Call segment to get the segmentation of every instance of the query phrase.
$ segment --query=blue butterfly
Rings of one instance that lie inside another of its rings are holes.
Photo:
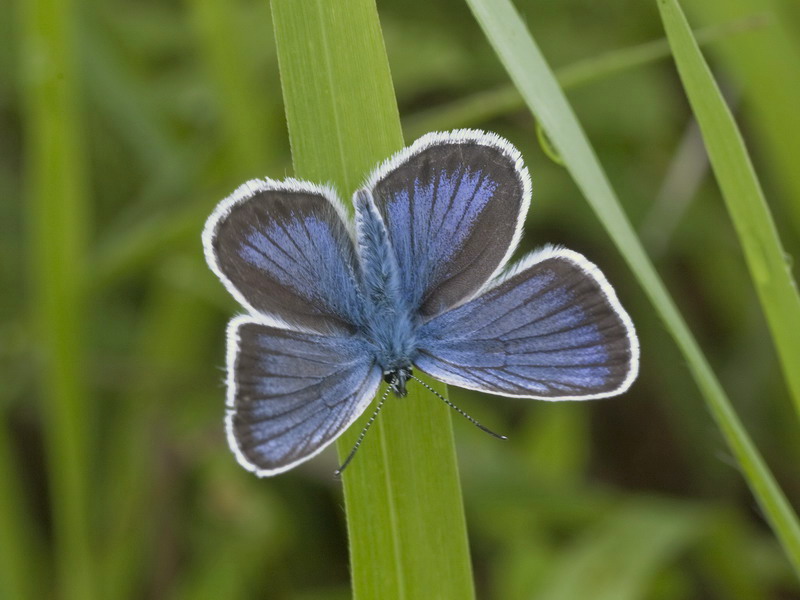
[[[402,397],[415,367],[449,384],[499,395],[550,400],[581,400],[613,396],[627,390],[638,373],[639,344],[631,321],[604,275],[580,253],[549,246],[504,269],[520,238],[531,195],[530,179],[517,148],[495,134],[471,130],[429,133],[381,164],[354,195],[355,223],[332,188],[294,179],[249,181],[220,203],[208,220],[202,238],[208,265],[248,313],[232,319],[227,330],[227,437],[240,464],[262,477],[281,473],[315,456],[338,437],[368,408],[383,378],[395,394]]]

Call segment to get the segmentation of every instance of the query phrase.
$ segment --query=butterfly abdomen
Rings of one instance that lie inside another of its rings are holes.
[[[415,350],[415,330],[408,307],[401,290],[401,280],[396,256],[392,248],[385,225],[368,191],[360,190],[356,195],[355,202],[357,209],[356,229],[360,260],[362,288],[367,307],[363,324],[364,337],[374,343],[376,360],[385,372],[410,366]]]

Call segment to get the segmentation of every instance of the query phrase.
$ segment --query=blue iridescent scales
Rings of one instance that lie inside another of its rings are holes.
[[[277,475],[314,456],[331,443],[367,409],[383,378],[400,395],[413,367],[448,383],[494,394],[550,400],[580,400],[619,395],[631,385],[638,371],[639,348],[633,325],[601,271],[580,254],[549,246],[506,267],[519,241],[530,200],[530,180],[519,153],[508,141],[488,132],[461,130],[427,135],[378,166],[354,197],[355,221],[350,219],[333,189],[294,179],[249,181],[220,203],[206,224],[203,237],[207,263],[248,313],[232,319],[228,329],[226,426],[230,445],[241,465],[261,476]]]

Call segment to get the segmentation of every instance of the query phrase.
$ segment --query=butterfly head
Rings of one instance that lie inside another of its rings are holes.
[[[413,371],[410,366],[408,367],[402,367],[384,372],[384,381],[389,384],[389,387],[397,397],[405,397],[407,394],[406,383],[412,376]]]

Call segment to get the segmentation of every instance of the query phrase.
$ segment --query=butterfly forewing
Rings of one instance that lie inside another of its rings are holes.
[[[429,134],[390,160],[373,174],[367,184],[389,232],[390,241],[396,254],[404,293],[409,309],[428,319],[472,296],[506,261],[517,244],[530,195],[528,174],[516,149],[496,136],[472,131],[456,131],[445,134]]]
[[[328,190],[307,183],[293,182],[252,181],[246,184],[220,205],[208,222],[204,236],[205,249],[209,263],[235,297],[253,312],[272,317],[282,323],[318,331],[350,331],[363,312],[356,286],[354,246],[337,201]]]
[[[600,271],[579,254],[565,250],[546,250],[522,262],[520,268],[469,302],[425,324],[420,333],[420,353],[415,362],[420,369],[450,384],[497,394],[545,399],[588,399],[609,396],[623,392],[635,378],[638,367],[638,345],[630,320]]]
[[[241,317],[232,322],[229,330],[228,423],[229,443],[244,467],[263,475],[274,475],[314,456],[339,436],[365,409],[374,396],[380,382],[382,373],[368,353],[364,341],[352,336],[321,335],[275,328]]]

